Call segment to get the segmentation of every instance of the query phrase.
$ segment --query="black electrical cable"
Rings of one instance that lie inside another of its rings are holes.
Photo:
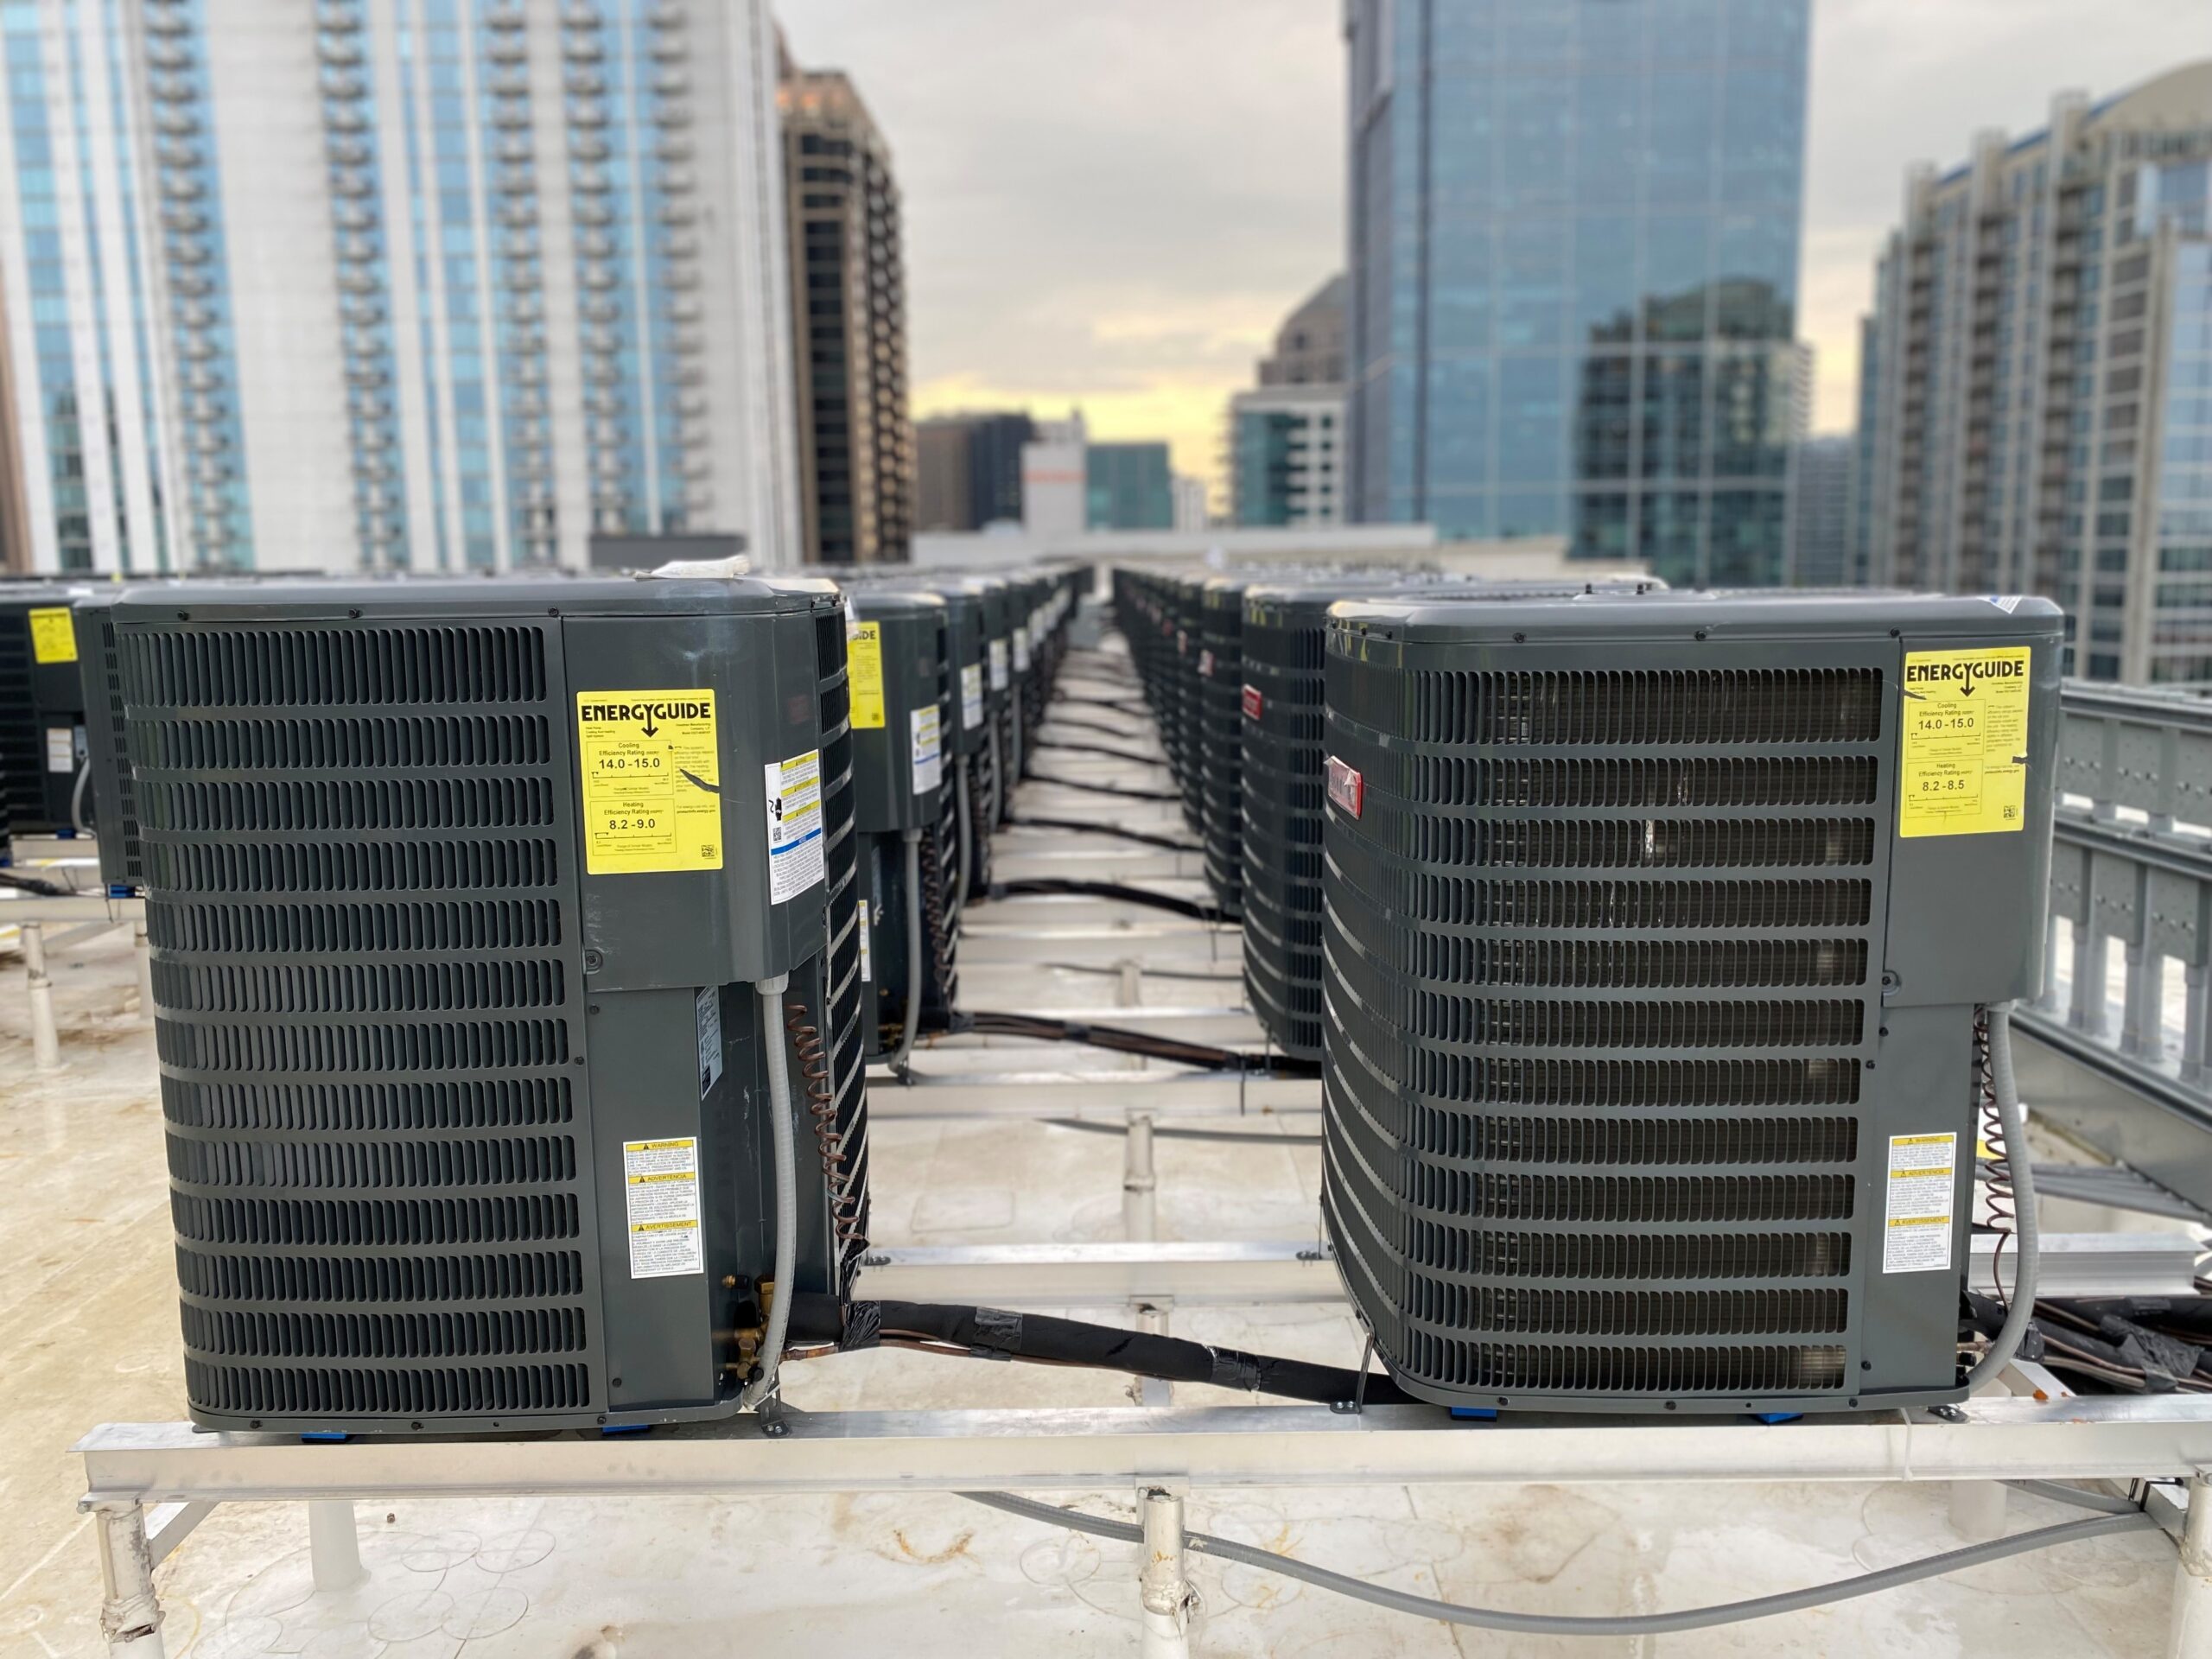
[[[75,890],[38,878],[22,874],[10,869],[0,869],[0,884],[35,896],[64,898],[76,896]],[[5,920],[5,911],[0,911],[0,920]]]
[[[792,1300],[789,1340],[800,1346],[830,1339],[843,1352],[905,1342],[984,1358],[1055,1363],[1258,1393],[1331,1405],[1359,1397],[1370,1406],[1414,1403],[1386,1374],[1370,1373],[1362,1389],[1357,1371],[1060,1318],[978,1306],[889,1301],[841,1301],[828,1293],[799,1293]]]
[[[1641,1637],[1705,1629],[1816,1607],[1907,1585],[1994,1560],[2108,1535],[2156,1529],[2158,1523],[2145,1514],[2094,1516],[2005,1537],[1805,1589],[1717,1605],[1661,1613],[1590,1617],[1522,1613],[1464,1605],[1374,1584],[1267,1550],[1207,1534],[1186,1532],[1182,1541],[1190,1551],[1291,1577],[1328,1591],[1416,1617],[1489,1630],[1541,1636]],[[995,1510],[1117,1541],[1142,1542],[1141,1527],[1000,1492],[968,1491],[958,1495]]]
[[[1309,1062],[1189,1042],[1131,1029],[1024,1014],[976,1011],[959,1014],[953,1028],[957,1032],[1074,1043],[1211,1071],[1236,1072],[1258,1077],[1306,1078],[1318,1075],[1318,1068]]]
[[[1113,824],[1047,817],[1016,816],[1005,820],[1007,827],[1061,830],[1104,836],[1170,850],[1198,854],[1204,850],[1199,845],[1187,840]]]
[[[991,883],[983,896],[995,899],[1027,897],[1064,896],[1090,898],[1160,910],[1203,922],[1217,923],[1225,919],[1217,907],[1209,900],[1192,899],[1116,883],[1058,878],[1037,878]]]
[[[1070,779],[1058,774],[1038,772],[1033,768],[1027,774],[1028,781],[1086,792],[1136,800],[1169,804],[1179,804],[1182,798],[1179,792],[1141,790]]]

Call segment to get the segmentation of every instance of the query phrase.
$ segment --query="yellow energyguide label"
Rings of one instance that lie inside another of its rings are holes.
[[[1899,836],[1914,837],[2016,832],[2024,828],[2031,651],[2025,645],[1962,651],[1908,652],[1904,658],[1899,772]]]
[[[578,748],[586,870],[593,875],[721,869],[723,853],[715,695],[709,690],[578,691]]]
[[[850,725],[855,729],[882,728],[886,724],[885,700],[880,623],[855,622],[848,626],[848,674],[850,696]]]
[[[70,664],[79,661],[72,612],[67,607],[34,608],[28,613],[34,660],[41,665]]]

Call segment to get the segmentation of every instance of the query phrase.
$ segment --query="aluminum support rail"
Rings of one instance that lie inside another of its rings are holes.
[[[1344,1288],[1334,1261],[1311,1240],[1247,1243],[1141,1243],[880,1248],[863,1256],[855,1295],[868,1299],[1050,1309],[1173,1304],[1177,1306],[1332,1303],[1344,1300]],[[2060,1234],[2044,1237],[2041,1294],[2058,1298],[2191,1295],[2199,1246],[2185,1234]],[[1974,1237],[1969,1283],[1986,1288],[1996,1260],[2003,1283],[2010,1289],[2018,1251],[2009,1248],[1999,1258],[1993,1235]]]
[[[1040,1119],[1088,1117],[1108,1122],[1139,1112],[1166,1116],[1256,1116],[1275,1114],[1316,1114],[1321,1109],[1319,1079],[1276,1078],[1164,1069],[1141,1071],[952,1071],[930,1069],[930,1056],[918,1053],[910,1086],[901,1087],[885,1076],[871,1079],[868,1112],[874,1120]],[[974,1059],[976,1050],[947,1058]]]
[[[1361,1414],[1295,1406],[785,1412],[770,1427],[758,1415],[613,1438],[589,1432],[481,1440],[359,1438],[341,1445],[306,1445],[292,1435],[196,1433],[187,1423],[102,1425],[73,1448],[85,1458],[87,1509],[168,1502],[422,1498],[532,1494],[674,1495],[1007,1488],[1036,1491],[1122,1489],[1141,1478],[1236,1487],[1794,1481],[2159,1478],[2212,1465],[2212,1396],[2171,1395],[2037,1400],[2016,1396],[1976,1399],[1939,1415],[1917,1410],[1816,1415],[1772,1426],[1733,1417],[1506,1414],[1491,1424],[1462,1423],[1433,1407],[1376,1407]]]
[[[1204,855],[1201,850],[1181,851],[1116,845],[1068,846],[1077,838],[1076,832],[1054,831],[1057,844],[1050,849],[1027,837],[1016,840],[1007,832],[994,843],[992,871],[994,881],[1014,881],[1042,879],[1095,880],[1122,883],[1204,879]]]

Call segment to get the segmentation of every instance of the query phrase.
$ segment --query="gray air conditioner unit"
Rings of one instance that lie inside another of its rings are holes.
[[[851,685],[855,805],[867,911],[863,973],[868,1051],[872,1058],[911,1051],[913,1033],[945,1025],[957,988],[949,868],[944,855],[942,802],[953,792],[946,782],[948,620],[946,606],[934,595],[870,585],[855,588],[848,601],[848,650]]]
[[[22,582],[0,588],[0,790],[5,790],[9,829],[12,835],[73,836],[78,780],[86,760],[86,698],[72,607],[93,589],[86,587]]]
[[[1937,1403],[1960,1395],[1959,1343],[1988,1006],[2037,994],[2043,976],[2063,624],[2056,607],[2031,599],[1675,595],[1495,604],[1348,601],[1332,611],[1326,654],[1325,1223],[1347,1287],[1391,1372],[1409,1392],[1459,1408],[1781,1412]]]
[[[1319,1060],[1322,1051],[1322,851],[1324,814],[1324,650],[1328,613],[1332,604],[1347,598],[1421,593],[1439,602],[1567,597],[1578,594],[1629,598],[1664,588],[1653,579],[1605,584],[1500,582],[1398,570],[1368,570],[1279,575],[1244,584],[1232,658],[1213,640],[1216,709],[1224,701],[1236,725],[1228,741],[1217,735],[1208,762],[1217,791],[1227,771],[1238,804],[1237,889],[1241,911],[1247,987],[1255,1013],[1275,1048],[1294,1059]],[[1215,820],[1208,817],[1208,870],[1215,865]]]
[[[848,1291],[867,1226],[855,857],[842,601],[818,581],[532,579],[176,587],[128,592],[113,610],[143,851],[190,1413],[201,1427],[402,1433],[632,1424],[727,1413],[758,1362],[767,1295]],[[774,1111],[789,1111],[799,1146],[795,1283],[774,1285]],[[790,1086],[777,1090],[770,1051],[784,1055]]]

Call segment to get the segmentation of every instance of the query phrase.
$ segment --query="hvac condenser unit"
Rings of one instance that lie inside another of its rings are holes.
[[[944,1027],[957,993],[951,876],[943,831],[942,802],[952,792],[946,781],[948,616],[944,602],[931,594],[867,586],[855,588],[848,601],[848,637],[856,813],[866,908],[862,958],[870,1056],[906,1052],[925,1026]]]
[[[726,1413],[756,1365],[768,1296],[846,1290],[865,1236],[867,1184],[855,855],[842,598],[824,582],[591,578],[240,588],[188,585],[126,594],[113,613],[143,849],[190,1411],[202,1427],[400,1432],[636,1423]],[[798,1143],[796,1283],[774,1285],[774,1114],[789,1112]],[[788,1090],[776,1090],[771,1048],[787,1061]]]
[[[1012,795],[1022,772],[1022,747],[1013,669],[1014,594],[1006,579],[980,575],[965,578],[963,584],[978,598],[982,608],[985,659],[984,690],[988,766],[997,785],[993,794],[994,829],[1012,816]]]
[[[1936,1402],[1955,1398],[1987,1007],[2040,989],[2050,855],[2062,619],[2041,600],[1677,596],[1492,605],[1349,601],[1332,612],[1326,654],[1325,1220],[1345,1282],[1393,1375],[1412,1393],[1457,1407],[1788,1411]]]
[[[73,835],[78,783],[86,759],[86,697],[72,606],[92,589],[84,587],[23,583],[0,588],[0,788],[6,791],[8,823],[11,835]]]
[[[1322,1049],[1322,906],[1324,645],[1329,608],[1349,597],[1421,594],[1436,601],[1565,598],[1578,593],[1625,598],[1664,588],[1649,579],[1619,583],[1491,582],[1408,571],[1370,569],[1254,581],[1243,587],[1232,672],[1214,669],[1218,709],[1221,679],[1230,679],[1236,723],[1233,744],[1219,740],[1209,768],[1216,779],[1232,767],[1239,807],[1236,850],[1246,982],[1254,1011],[1274,1046],[1294,1059],[1318,1060]],[[1212,818],[1209,818],[1209,869],[1215,856]]]
[[[1225,919],[1239,919],[1243,911],[1242,702],[1242,628],[1245,592],[1257,577],[1224,575],[1209,580],[1200,592],[1200,639],[1195,668],[1198,721],[1197,769],[1201,790],[1201,831],[1205,874],[1216,906]]]

